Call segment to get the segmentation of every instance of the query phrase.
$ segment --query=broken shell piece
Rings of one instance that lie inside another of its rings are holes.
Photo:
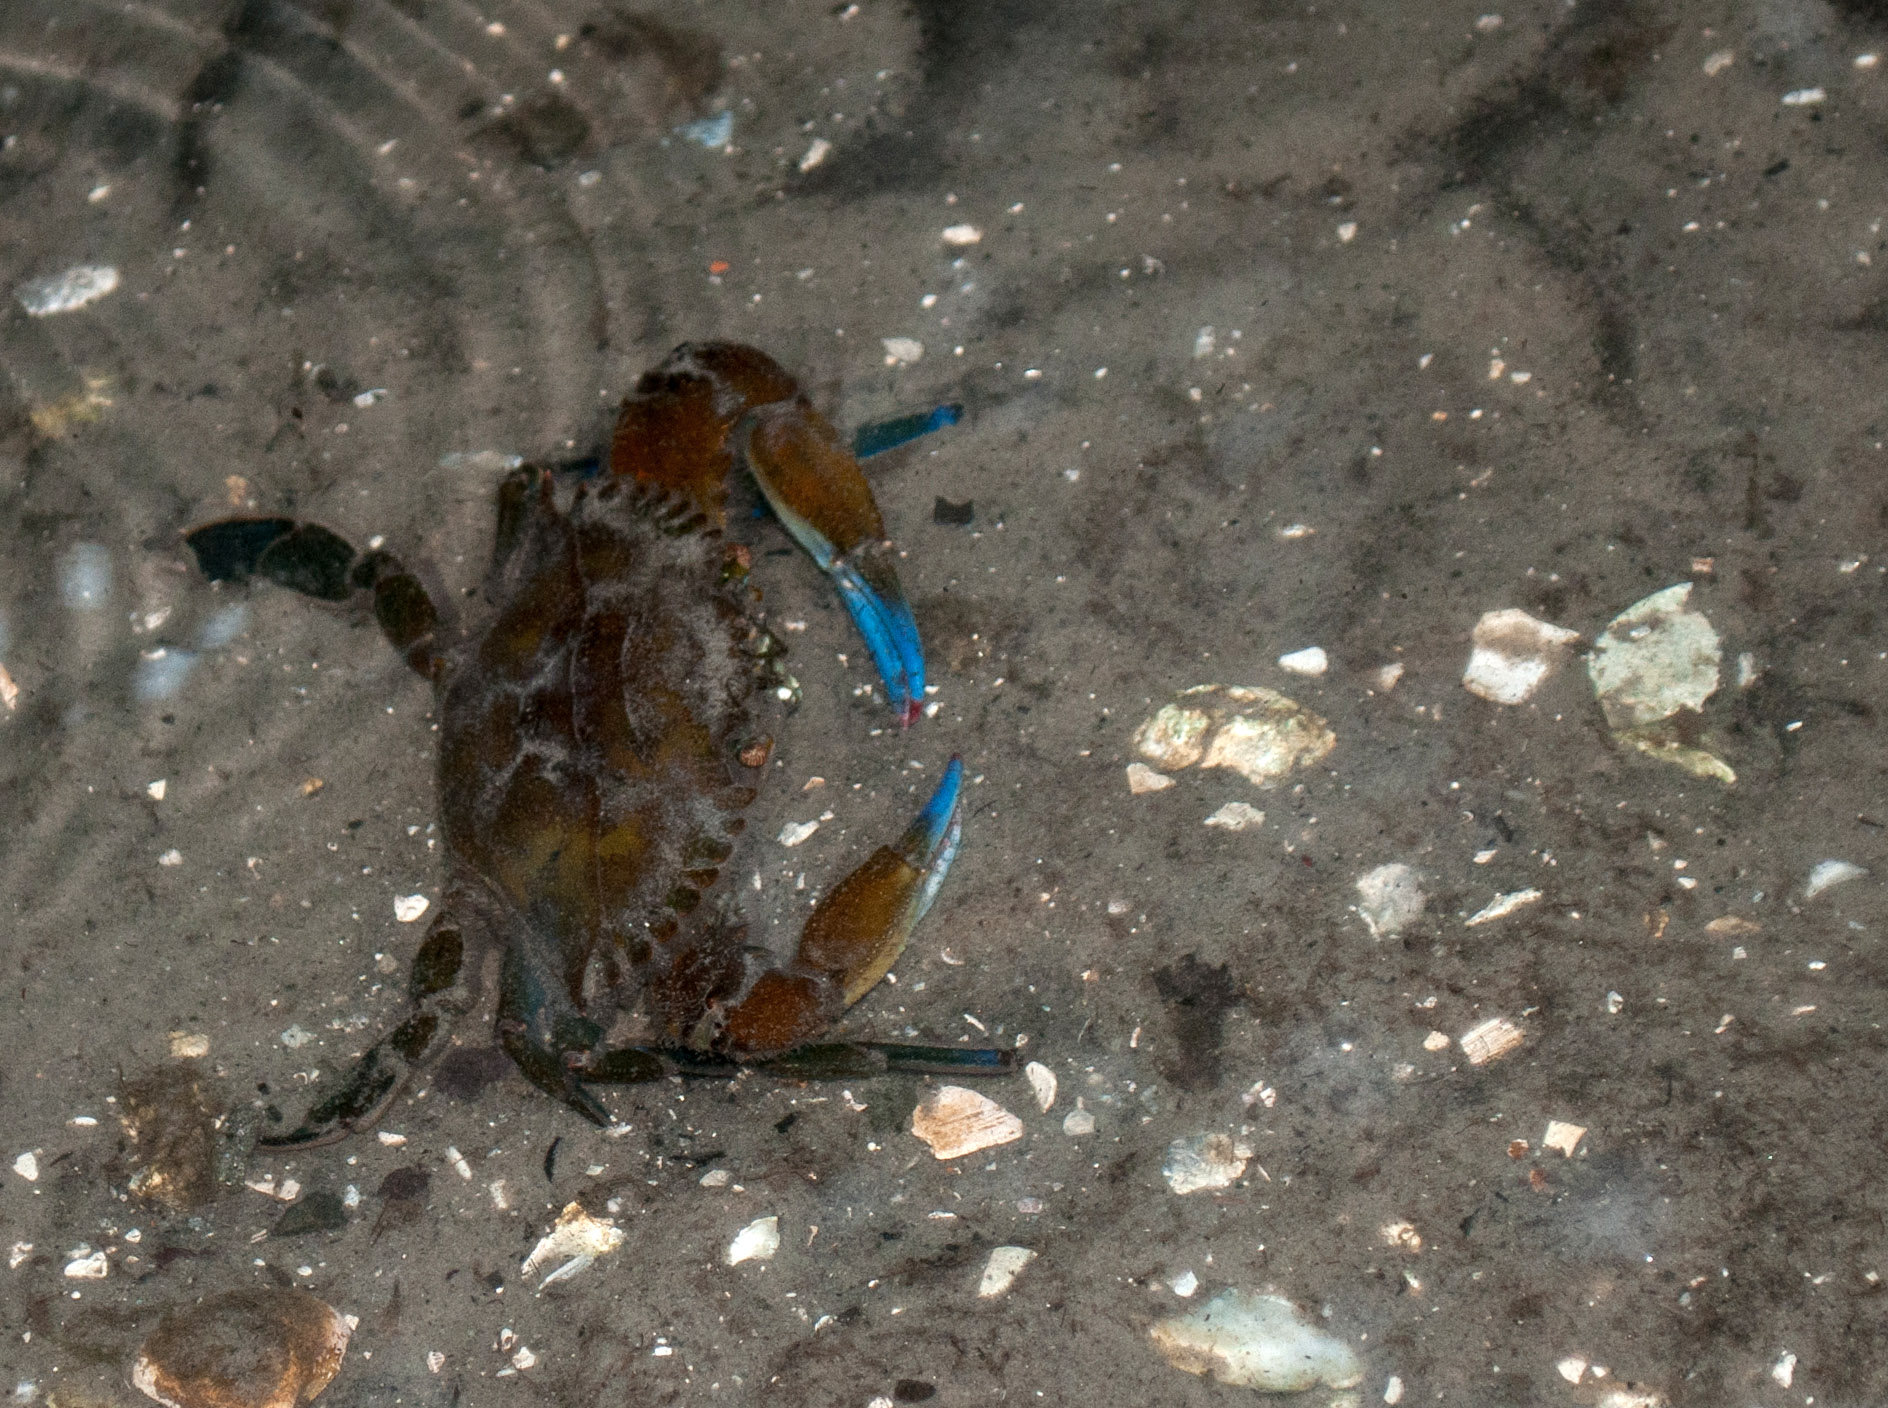
[[[1164,790],[1174,785],[1173,779],[1140,762],[1127,764],[1126,774],[1130,792],[1135,795]]]
[[[1718,634],[1704,615],[1688,607],[1692,583],[1674,585],[1640,600],[1614,618],[1597,640],[1587,669],[1610,727],[1618,731],[1660,722],[1683,709],[1699,710],[1718,686],[1721,655]]]
[[[1062,1127],[1065,1135],[1074,1138],[1084,1137],[1093,1133],[1096,1127],[1096,1122],[1093,1113],[1081,1107],[1078,1102],[1078,1107],[1065,1116]]]
[[[1158,1321],[1149,1333],[1168,1364],[1189,1373],[1212,1376],[1218,1382],[1274,1393],[1298,1392],[1324,1385],[1338,1390],[1353,1387],[1363,1379],[1363,1364],[1347,1344],[1312,1324],[1289,1299],[1232,1289],[1221,1292],[1191,1313]]]
[[[779,1244],[778,1216],[769,1215],[755,1220],[742,1228],[729,1245],[726,1254],[727,1265],[733,1266],[751,1260],[764,1261],[771,1260],[778,1250]]]
[[[1022,1121],[992,1100],[966,1087],[946,1085],[929,1094],[914,1110],[911,1119],[911,1133],[930,1146],[936,1159],[945,1161],[1018,1140],[1024,1132]]]
[[[1692,583],[1682,583],[1645,597],[1613,619],[1597,640],[1587,670],[1614,737],[1652,758],[1675,765],[1697,776],[1734,784],[1735,772],[1717,756],[1678,737],[1664,722],[1683,711],[1697,712],[1718,687],[1721,656],[1718,634],[1706,617],[1688,606]]]
[[[1400,1220],[1386,1223],[1378,1230],[1383,1243],[1387,1246],[1400,1248],[1418,1254],[1423,1248],[1423,1238],[1412,1223],[1405,1220]]]
[[[1151,763],[1170,771],[1191,766],[1232,768],[1260,787],[1271,787],[1297,768],[1309,768],[1327,756],[1336,745],[1336,737],[1325,720],[1282,694],[1265,688],[1211,684],[1189,688],[1140,725],[1134,737],[1135,750]]]
[[[1473,927],[1502,918],[1543,898],[1543,892],[1533,887],[1523,890],[1501,894],[1465,921],[1465,927]]]
[[[319,1395],[340,1368],[352,1330],[348,1319],[309,1293],[292,1289],[253,1289],[219,1295],[165,1317],[143,1345],[131,1371],[132,1386],[169,1408],[301,1408]]]
[[[1526,1036],[1519,1027],[1504,1017],[1496,1017],[1483,1022],[1462,1035],[1457,1041],[1472,1065],[1481,1065],[1502,1057],[1522,1044]]]
[[[77,265],[57,274],[27,280],[14,289],[15,298],[31,317],[45,317],[73,311],[105,297],[120,285],[120,272],[111,265]]]
[[[1726,915],[1712,920],[1705,925],[1705,931],[1715,936],[1748,935],[1761,932],[1761,924],[1740,916]]]
[[[1057,1077],[1051,1069],[1041,1063],[1032,1061],[1025,1068],[1025,1074],[1040,1110],[1046,1113],[1054,1104],[1057,1093]]]
[[[1512,705],[1526,701],[1561,664],[1570,645],[1578,639],[1578,632],[1543,622],[1516,608],[1486,612],[1478,621],[1471,636],[1471,652],[1462,683],[1469,692],[1497,704]]]
[[[1402,863],[1388,863],[1374,868],[1358,878],[1355,885],[1359,896],[1357,911],[1374,938],[1397,937],[1423,913],[1427,898],[1420,887],[1420,873],[1410,866]]]
[[[1277,662],[1280,667],[1290,673],[1311,677],[1318,677],[1326,673],[1329,663],[1327,653],[1320,647],[1313,646],[1279,656]]]
[[[1812,898],[1830,888],[1865,876],[1869,873],[1865,868],[1846,861],[1835,859],[1827,859],[1817,863],[1812,869],[1805,887],[1805,899]]]
[[[429,907],[429,900],[424,894],[417,893],[409,895],[395,897],[393,902],[396,920],[401,923],[413,923],[423,916]]]
[[[170,1031],[168,1035],[169,1052],[172,1058],[179,1060],[192,1059],[200,1059],[208,1055],[210,1048],[210,1039],[207,1035],[180,1031]]]
[[[1004,1245],[992,1249],[981,1276],[978,1292],[980,1298],[996,1298],[1006,1293],[1027,1264],[1036,1258],[1037,1252],[1020,1246]]]
[[[1559,1150],[1566,1157],[1571,1158],[1586,1131],[1585,1127],[1559,1120],[1550,1120],[1542,1139],[1542,1147]]]
[[[1214,1133],[1180,1137],[1170,1143],[1162,1172],[1172,1191],[1182,1195],[1230,1186],[1241,1176],[1253,1152],[1251,1147],[1225,1134]]]
[[[1263,825],[1266,813],[1243,801],[1233,801],[1223,805],[1205,819],[1204,825],[1233,831],[1242,831]]]
[[[522,1264],[522,1275],[529,1279],[554,1262],[562,1262],[540,1282],[539,1289],[582,1272],[599,1256],[612,1252],[622,1245],[626,1235],[611,1220],[592,1217],[578,1202],[571,1202],[561,1211],[552,1228],[536,1245]]]

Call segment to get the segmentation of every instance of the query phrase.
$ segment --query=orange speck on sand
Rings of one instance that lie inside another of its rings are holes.
[[[709,272],[713,275],[725,274],[731,268],[731,264],[725,260],[718,259],[711,262],[709,266]]]

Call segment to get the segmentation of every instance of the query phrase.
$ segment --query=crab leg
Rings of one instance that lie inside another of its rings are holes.
[[[404,1022],[363,1054],[340,1088],[316,1103],[295,1129],[282,1135],[265,1135],[257,1139],[258,1146],[277,1148],[311,1147],[336,1142],[358,1129],[373,1125],[403,1087],[411,1072],[434,1056],[444,1045],[454,1018],[467,1007],[470,995],[461,980],[465,967],[465,942],[461,928],[446,908],[432,926],[412,964],[408,983],[412,1010]]]
[[[242,517],[215,521],[192,530],[184,537],[208,581],[244,581],[257,575],[321,600],[343,601],[357,589],[372,592],[376,617],[385,636],[418,674],[436,680],[444,664],[437,636],[439,613],[423,583],[394,556],[378,549],[361,555],[341,537],[320,525],[276,517]]]

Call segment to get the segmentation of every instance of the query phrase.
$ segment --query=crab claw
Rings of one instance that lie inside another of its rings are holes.
[[[936,791],[896,845],[880,847],[826,896],[809,916],[794,958],[786,967],[761,974],[742,998],[728,1007],[716,1049],[743,1059],[774,1057],[815,1039],[885,976],[902,952],[912,929],[930,906],[956,853],[961,829],[963,772],[962,759],[953,757]]]
[[[860,466],[831,425],[801,400],[765,405],[748,414],[737,429],[737,445],[776,516],[834,583],[873,658],[893,708],[907,725],[921,710],[925,679],[923,654],[915,619],[897,576],[892,545],[886,539],[883,521]]]

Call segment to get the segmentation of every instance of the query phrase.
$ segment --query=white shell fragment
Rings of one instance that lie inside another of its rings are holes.
[[[15,298],[30,316],[43,317],[74,311],[106,297],[120,285],[119,271],[111,265],[76,265],[57,274],[29,280],[15,287]]]
[[[1817,863],[1810,872],[1804,891],[1805,899],[1812,898],[1830,888],[1865,876],[1869,873],[1865,868],[1847,861],[1836,859],[1826,859]]]
[[[930,1093],[914,1110],[911,1119],[911,1132],[930,1147],[937,1160],[946,1161],[1021,1139],[1024,1131],[1023,1121],[992,1100],[966,1087],[945,1085]]]
[[[1542,899],[1543,892],[1535,888],[1528,888],[1523,890],[1501,894],[1465,921],[1465,927],[1474,927],[1500,919]]]
[[[1585,1127],[1559,1120],[1550,1120],[1542,1139],[1543,1148],[1559,1150],[1566,1157],[1571,1158],[1586,1132]]]
[[[1220,1292],[1192,1313],[1158,1321],[1149,1333],[1169,1365],[1195,1375],[1209,1375],[1219,1382],[1274,1393],[1296,1393],[1323,1385],[1339,1390],[1356,1386],[1364,1376],[1362,1361],[1348,1345],[1311,1323],[1289,1299],[1232,1289]]]
[[[1134,748],[1149,762],[1170,772],[1192,766],[1232,768],[1259,787],[1273,786],[1297,768],[1311,767],[1329,754],[1338,741],[1325,720],[1285,696],[1266,688],[1210,684],[1189,688],[1141,724],[1134,736]]]
[[[726,1253],[726,1263],[731,1266],[752,1260],[759,1261],[771,1260],[778,1250],[780,1241],[777,1216],[769,1215],[757,1219],[743,1227],[730,1243]]]
[[[915,363],[923,357],[925,348],[922,342],[914,338],[894,336],[881,339],[887,365],[906,365]]]
[[[12,1166],[14,1174],[29,1182],[37,1181],[39,1174],[38,1161],[34,1152],[30,1151],[18,1155],[13,1161]]]
[[[984,234],[980,228],[970,224],[958,224],[944,228],[941,238],[947,246],[958,248],[973,246],[980,242]]]
[[[804,842],[817,832],[821,824],[818,819],[801,822],[789,822],[782,826],[777,838],[781,845],[788,848],[796,847]]]
[[[1078,1107],[1065,1116],[1062,1127],[1065,1135],[1074,1138],[1084,1137],[1095,1132],[1096,1124],[1095,1118],[1092,1112],[1080,1106],[1078,1099]]]
[[[1162,1172],[1171,1190],[1180,1195],[1227,1187],[1242,1176],[1253,1151],[1250,1146],[1221,1132],[1179,1137],[1170,1143]]]
[[[1424,912],[1427,898],[1420,886],[1421,875],[1411,866],[1401,863],[1388,863],[1374,868],[1358,878],[1355,885],[1359,896],[1357,911],[1374,938],[1397,937]]]
[[[1609,724],[1617,730],[1659,722],[1684,708],[1698,710],[1718,687],[1721,655],[1718,634],[1706,617],[1688,606],[1692,583],[1674,585],[1640,600],[1615,617],[1596,641],[1588,671]]]
[[[1221,806],[1205,819],[1204,825],[1232,831],[1243,831],[1262,826],[1265,820],[1266,813],[1243,801],[1232,801]]]
[[[1500,1058],[1520,1046],[1525,1038],[1524,1032],[1506,1017],[1494,1017],[1461,1034],[1458,1043],[1472,1065],[1481,1065]]]
[[[109,1269],[107,1254],[101,1250],[94,1250],[87,1246],[81,1246],[75,1250],[63,1269],[63,1275],[69,1279],[103,1279],[107,1277]]]
[[[394,897],[394,910],[397,921],[403,923],[413,923],[422,917],[429,907],[429,899],[423,894],[415,894]]]
[[[1781,1353],[1771,1368],[1770,1378],[1781,1387],[1788,1388],[1792,1386],[1794,1371],[1798,1362],[1798,1356],[1793,1352],[1785,1350]]]
[[[1140,762],[1127,764],[1126,775],[1131,794],[1138,795],[1164,790],[1174,785],[1174,779]]]
[[[1320,647],[1313,646],[1282,655],[1277,660],[1278,665],[1287,672],[1309,677],[1319,677],[1327,672],[1329,664],[1327,653]]]
[[[992,1249],[981,1276],[978,1292],[980,1298],[989,1299],[999,1297],[1006,1293],[1027,1264],[1036,1258],[1037,1254],[1034,1250],[1018,1246],[1004,1245]]]
[[[1463,686],[1471,693],[1496,704],[1513,705],[1526,701],[1559,667],[1579,633],[1537,619],[1520,610],[1511,608],[1487,612],[1478,620],[1471,637],[1471,653],[1463,677]]]
[[[1049,1068],[1041,1063],[1032,1061],[1025,1068],[1025,1074],[1040,1110],[1046,1113],[1055,1103],[1058,1084],[1056,1074]]]
[[[554,1262],[560,1263],[539,1283],[539,1290],[577,1274],[586,1268],[598,1257],[614,1251],[622,1245],[626,1235],[612,1220],[593,1217],[578,1202],[571,1202],[561,1211],[552,1228],[536,1245],[522,1264],[522,1273],[528,1280]]]

